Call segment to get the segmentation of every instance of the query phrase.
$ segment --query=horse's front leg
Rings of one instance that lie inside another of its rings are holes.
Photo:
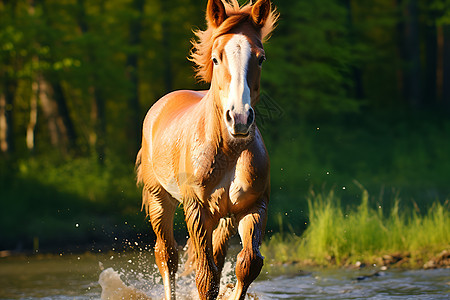
[[[196,283],[200,299],[216,299],[219,291],[220,280],[220,276],[214,260],[212,240],[213,231],[217,225],[218,220],[215,220],[207,209],[201,207],[195,199],[184,204],[186,222],[189,234],[197,256],[196,259]]]
[[[143,195],[148,202],[147,209],[153,229],[157,238],[155,246],[155,260],[163,280],[165,295],[165,299],[167,300],[176,298],[175,293],[175,274],[178,268],[178,252],[173,233],[173,228],[174,214],[177,207],[177,203],[168,193],[161,189],[157,195],[151,194],[144,186]]]
[[[214,260],[218,270],[219,274],[219,279],[224,265],[225,259],[227,253],[228,243],[229,238],[236,234],[237,229],[236,227],[235,220],[234,216],[232,217],[228,217],[220,219],[219,224],[213,233],[213,248]]]
[[[268,199],[261,199],[256,203],[254,207],[241,216],[238,216],[239,223],[238,230],[241,240],[243,248],[241,252],[238,254],[236,264],[236,270],[237,283],[233,294],[230,299],[236,300],[245,298],[248,287],[257,277],[262,269],[264,257],[261,254],[259,249],[264,235],[267,215],[267,205]]]

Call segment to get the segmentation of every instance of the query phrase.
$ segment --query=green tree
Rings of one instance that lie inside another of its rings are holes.
[[[359,104],[352,96],[351,91],[353,87],[352,76],[352,66],[354,62],[353,49],[349,41],[349,33],[347,24],[348,12],[345,6],[334,0],[315,0],[311,1],[298,1],[294,2],[280,1],[277,5],[281,15],[279,24],[273,37],[266,46],[268,59],[263,72],[263,87],[286,108],[286,111],[292,113],[291,117],[304,116],[311,112],[327,111],[331,112],[354,111],[358,109]]]

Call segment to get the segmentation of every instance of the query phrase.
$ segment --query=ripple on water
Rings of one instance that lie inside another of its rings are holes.
[[[437,299],[450,299],[450,269],[441,269],[429,271],[422,270],[412,271],[394,271],[381,272],[379,276],[370,277],[365,280],[360,281],[354,280],[355,276],[355,271],[343,270],[336,270],[330,271],[322,270],[314,272],[306,276],[299,276],[295,278],[288,278],[283,276],[266,281],[259,281],[254,284],[251,290],[258,294],[260,299]]]
[[[163,299],[163,286],[152,255],[147,252],[131,252],[127,253],[90,254],[78,256],[64,255],[65,256],[8,258],[0,260],[0,299],[39,299],[66,300],[70,299],[83,300],[91,299],[96,300],[101,298],[103,284],[100,274],[106,275],[102,279],[113,286],[116,281],[116,289],[131,291],[142,299]],[[325,269],[313,270],[308,273],[284,269],[284,274],[278,270],[265,269],[259,278],[250,288],[249,292],[259,300],[272,299],[435,299],[450,299],[450,269],[406,271],[390,270],[380,272],[380,276],[369,277],[363,280],[355,280],[359,276],[371,274],[375,270],[367,270]],[[196,299],[195,277],[191,275],[177,278],[177,294],[180,299]],[[235,282],[233,259],[226,260],[221,282],[222,292],[228,293],[232,290],[226,285]],[[104,263],[106,273],[101,273],[98,262]],[[182,273],[183,264],[181,262],[178,274]]]

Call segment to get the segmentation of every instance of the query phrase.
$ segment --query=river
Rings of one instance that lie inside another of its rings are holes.
[[[130,293],[125,298],[131,299],[137,295],[143,295],[149,299],[162,299],[163,289],[152,255],[145,251],[118,253],[114,252],[93,254],[89,253],[80,255],[74,254],[17,256],[0,259],[0,299],[58,299],[62,300],[75,299],[101,299],[101,295],[114,295],[119,290]],[[336,268],[301,270],[294,266],[281,266],[273,267],[267,266],[249,290],[249,299],[424,299],[450,299],[450,269],[422,270],[389,270],[380,271],[375,268],[366,268],[359,270]],[[179,299],[193,299],[196,295],[194,277],[190,275],[178,278],[178,287],[177,294]],[[234,281],[233,261],[227,260],[221,282],[222,292],[226,295],[231,289],[223,288]],[[99,276],[103,287],[99,283]]]

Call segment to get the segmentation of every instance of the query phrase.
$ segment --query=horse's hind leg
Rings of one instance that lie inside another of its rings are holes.
[[[236,300],[245,298],[247,290],[250,284],[256,279],[260,272],[263,265],[263,261],[264,257],[260,254],[259,248],[263,238],[267,214],[267,200],[262,199],[249,211],[245,215],[237,217],[239,218],[238,232],[241,238],[243,248],[241,252],[238,254],[236,264],[236,271],[237,283],[233,295],[229,298]]]
[[[155,259],[161,275],[163,279],[165,294],[165,299],[175,299],[175,276],[178,266],[178,252],[176,243],[173,234],[173,228],[174,214],[178,204],[166,191],[162,190],[155,195],[151,195],[149,191],[146,191],[149,197],[147,206],[148,212],[152,226],[157,238],[155,248]]]

